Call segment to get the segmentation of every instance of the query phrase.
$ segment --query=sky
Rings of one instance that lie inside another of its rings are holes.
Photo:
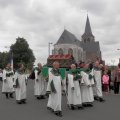
[[[36,59],[36,63],[38,62],[45,63],[48,56],[48,42],[52,42],[51,48],[52,50],[53,46],[57,41],[64,30],[65,29],[66,29],[76,35],[76,36],[80,41],[81,39],[81,35],[84,33],[87,14],[88,14],[93,34],[95,36],[95,40],[100,42],[100,45],[103,59],[106,61],[106,64],[117,64],[120,57],[120,50],[116,50],[120,48],[120,41],[119,43],[120,35],[120,9],[119,4],[120,6],[120,0],[0,0],[0,51],[8,51],[10,45],[15,43],[17,37],[24,37],[28,42],[35,55]]]

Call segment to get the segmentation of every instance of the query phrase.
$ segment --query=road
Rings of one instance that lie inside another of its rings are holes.
[[[27,99],[27,104],[23,105],[25,104],[20,105],[16,104],[16,103],[15,99],[6,99],[4,95],[0,93],[0,120],[115,120],[113,119],[119,120],[120,118],[120,95],[115,95],[112,93],[105,96],[106,102],[105,103],[95,102],[94,103],[94,107],[90,108],[86,108],[83,110],[75,110],[73,111],[68,109],[66,104],[66,100],[65,96],[63,97],[62,102],[63,117],[58,117],[56,116],[46,109],[47,102],[47,98],[46,100],[36,100],[36,99],[33,94],[35,92],[33,91],[34,85],[34,81],[29,81],[27,88],[27,95],[28,101]],[[0,81],[0,91],[1,89],[1,85],[2,83]]]

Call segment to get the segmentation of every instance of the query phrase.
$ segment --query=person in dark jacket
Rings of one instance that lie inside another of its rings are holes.
[[[119,94],[119,90],[120,82],[120,62],[118,65],[112,73],[112,80],[114,83],[114,92],[115,94]]]

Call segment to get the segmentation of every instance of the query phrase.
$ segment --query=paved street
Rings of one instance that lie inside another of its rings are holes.
[[[28,88],[27,94],[28,96],[28,100],[26,105],[20,105],[16,104],[15,99],[5,99],[5,96],[0,93],[0,120],[62,120],[60,119],[65,120],[114,120],[114,118],[117,120],[119,120],[120,116],[120,95],[117,96],[113,94],[109,94],[108,96],[105,96],[106,102],[104,103],[95,102],[94,105],[94,107],[90,108],[86,108],[83,110],[75,110],[73,111],[68,109],[66,105],[66,99],[67,98],[63,97],[62,101],[63,117],[61,118],[56,116],[46,109],[47,99],[45,100],[39,100],[41,101],[36,100],[34,96],[33,95],[33,89],[34,81],[29,81],[27,88]],[[1,91],[1,86],[0,89]],[[1,81],[0,83],[1,85]]]

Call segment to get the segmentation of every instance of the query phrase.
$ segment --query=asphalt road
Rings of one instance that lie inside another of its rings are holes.
[[[46,109],[47,102],[47,98],[46,100],[36,100],[36,99],[33,94],[34,81],[29,81],[27,88],[27,95],[28,101],[27,99],[27,104],[23,105],[24,104],[20,105],[16,104],[16,103],[15,99],[6,99],[5,96],[0,93],[0,120],[62,120],[101,120],[119,120],[120,118],[120,95],[115,95],[112,93],[105,96],[106,101],[105,103],[95,102],[94,101],[94,106],[91,108],[86,108],[83,110],[75,110],[73,111],[68,109],[66,104],[66,100],[65,96],[63,97],[62,102],[63,117],[60,117],[62,118],[56,116]],[[1,89],[1,85],[2,83],[0,81],[0,91]]]

